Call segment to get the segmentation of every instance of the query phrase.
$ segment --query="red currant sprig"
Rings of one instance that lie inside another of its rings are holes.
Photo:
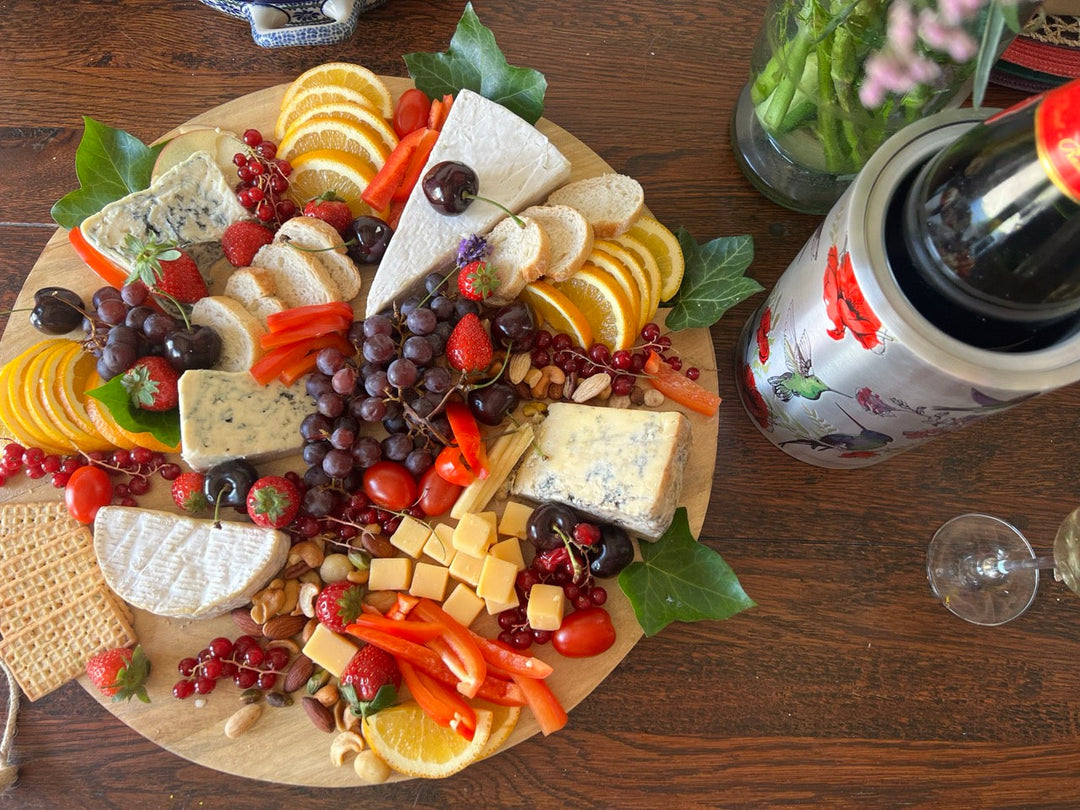
[[[278,678],[289,666],[290,654],[286,648],[279,646],[264,647],[256,637],[244,634],[233,641],[225,637],[216,637],[195,657],[184,658],[178,664],[178,670],[182,677],[173,687],[173,696],[182,700],[196,694],[205,695],[213,691],[219,680],[229,679],[240,689],[255,688],[269,692],[275,688]]]
[[[244,132],[242,138],[247,150],[237,153],[233,157],[233,163],[237,168],[239,182],[235,188],[239,202],[267,226],[276,229],[285,221],[296,215],[296,204],[284,196],[289,186],[288,178],[293,170],[288,161],[278,158],[276,144],[264,138],[259,130],[251,128]]]

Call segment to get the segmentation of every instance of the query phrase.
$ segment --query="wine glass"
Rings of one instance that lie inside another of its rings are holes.
[[[1040,571],[1054,569],[1057,577],[1075,592],[1080,593],[1080,509],[1076,509],[1062,522],[1057,533],[1052,556],[1038,556],[1019,529],[1000,519],[986,514],[969,513],[953,518],[940,527],[930,542],[927,561],[927,574],[932,591],[952,613],[972,623],[988,626],[1004,624],[1020,616],[1033,602],[1038,585]]]

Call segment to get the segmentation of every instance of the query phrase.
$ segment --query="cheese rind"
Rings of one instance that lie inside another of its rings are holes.
[[[545,198],[547,194],[570,179],[571,163],[542,133],[508,109],[466,88],[458,93],[421,175],[438,163],[449,160],[462,162],[471,167],[478,177],[478,193],[516,213]],[[383,257],[367,295],[366,316],[373,315],[388,306],[395,298],[431,271],[450,264],[463,237],[487,234],[505,214],[496,206],[476,200],[460,215],[447,215],[435,209],[428,201],[419,182],[403,207],[395,233]]]
[[[285,565],[290,544],[287,534],[246,523],[197,519],[166,512],[121,506],[105,506],[98,511],[94,526],[94,549],[107,583],[125,602],[158,615],[180,618],[199,618],[215,616],[243,605]]]
[[[535,446],[527,451],[514,477],[511,492],[538,502],[555,501],[572,506],[601,520],[622,526],[629,532],[651,540],[658,539],[671,523],[682,487],[683,473],[690,446],[690,423],[682,413],[608,408],[559,402],[550,404],[548,416],[536,431]]]
[[[152,237],[160,242],[171,242],[181,245],[219,240],[229,224],[250,217],[248,213],[239,202],[227,178],[207,151],[199,151],[174,166],[152,182],[148,188],[134,192],[105,206],[98,212],[86,218],[79,227],[88,242],[100,252],[122,267],[130,268],[131,258],[123,248],[126,235],[131,234],[142,242]]]
[[[286,455],[299,449],[303,442],[299,432],[301,422],[313,408],[302,389],[288,388],[276,380],[263,387],[247,371],[230,372],[208,369],[194,369],[182,374],[178,384],[182,458],[193,469],[203,471],[223,461],[240,457],[256,462]]]

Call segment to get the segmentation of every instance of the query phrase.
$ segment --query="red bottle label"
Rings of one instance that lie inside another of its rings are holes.
[[[1060,191],[1075,202],[1080,203],[1080,81],[1074,81],[1045,93],[1035,112],[1035,138],[1040,160],[1048,176]]]

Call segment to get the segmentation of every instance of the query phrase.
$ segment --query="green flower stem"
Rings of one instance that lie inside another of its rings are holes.
[[[813,44],[811,33],[807,28],[801,27],[785,52],[774,55],[773,60],[782,57],[783,65],[777,69],[781,80],[762,102],[766,106],[761,118],[765,127],[772,131],[779,131],[788,112],[803,75],[807,58],[811,51]]]

